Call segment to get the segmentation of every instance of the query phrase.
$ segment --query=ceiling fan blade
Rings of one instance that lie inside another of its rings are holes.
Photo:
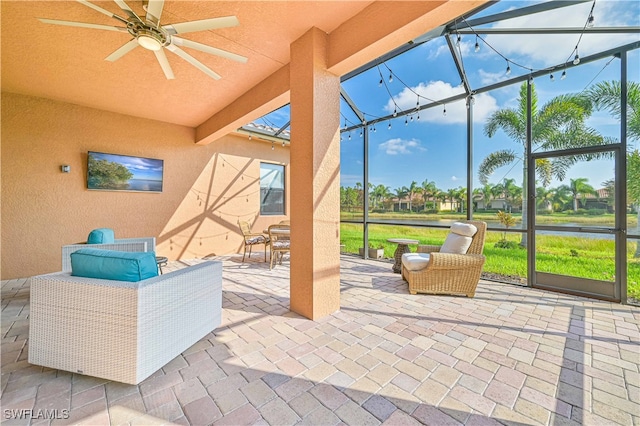
[[[175,45],[180,46],[188,47],[194,49],[210,54],[219,56],[239,62],[243,63],[247,63],[247,58],[243,56],[239,55],[220,49],[216,48],[196,42],[186,39],[179,38],[174,36],[170,39]]]
[[[124,0],[114,0],[115,3],[126,13],[132,18],[136,19],[139,21],[141,21],[140,17],[126,4]]]
[[[210,69],[193,57],[178,47],[170,43],[166,48],[172,52],[179,56],[209,76],[217,80],[221,78],[221,76]]]
[[[201,31],[235,26],[239,25],[238,19],[234,16],[229,16],[225,17],[221,17],[173,24],[164,25],[163,27],[170,35]]]
[[[113,13],[85,0],[76,0],[80,3],[95,10],[108,16],[119,20],[125,23],[127,22],[127,20],[117,15],[113,14]]]
[[[104,60],[108,61],[113,62],[120,58],[138,46],[137,40],[135,38],[130,41],[119,48],[111,54]]]
[[[164,52],[164,50],[160,49],[162,50],[154,51],[154,53],[167,79],[174,79],[175,77],[173,73],[172,69]]]
[[[146,18],[147,22],[153,22],[157,27],[159,24],[164,4],[164,0],[149,0],[147,5],[147,9]]]
[[[42,18],[37,18],[42,22],[48,24],[62,25],[67,26],[88,28],[114,31],[123,32],[127,32],[127,28],[95,24],[70,21],[55,20]]]

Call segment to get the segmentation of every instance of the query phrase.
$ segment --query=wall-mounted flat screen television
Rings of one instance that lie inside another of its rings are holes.
[[[88,162],[87,185],[89,190],[103,190],[149,192],[163,192],[163,160],[157,159],[88,151]]]

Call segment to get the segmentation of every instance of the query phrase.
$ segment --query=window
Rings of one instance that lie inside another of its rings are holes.
[[[284,206],[285,182],[284,166],[267,163],[260,163],[260,213],[263,215],[285,215],[285,210]]]

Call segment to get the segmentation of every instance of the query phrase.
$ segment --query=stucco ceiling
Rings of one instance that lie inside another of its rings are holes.
[[[214,80],[171,52],[165,51],[176,78],[167,80],[153,53],[139,47],[114,62],[104,61],[106,57],[132,38],[129,34],[102,30],[44,24],[36,18],[46,18],[116,26],[119,22],[76,1],[2,1],[1,6],[2,90],[52,99],[150,119],[196,127],[289,62],[290,58],[290,44],[314,26],[327,33],[333,32],[349,19],[361,14],[373,1],[166,1],[161,19],[161,25],[223,16],[236,15],[240,26],[183,34],[185,38],[245,56],[249,60],[244,64],[185,48],[191,55],[222,76],[221,80]],[[93,1],[99,6],[123,17],[125,13],[112,1]],[[128,0],[127,4],[142,17],[145,13],[142,0]],[[468,9],[482,2],[469,2]]]

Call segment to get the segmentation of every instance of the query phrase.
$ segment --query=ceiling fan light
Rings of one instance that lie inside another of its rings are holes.
[[[154,51],[158,51],[162,49],[162,45],[159,41],[152,37],[145,35],[140,35],[137,39],[138,44],[142,47],[148,50]]]

